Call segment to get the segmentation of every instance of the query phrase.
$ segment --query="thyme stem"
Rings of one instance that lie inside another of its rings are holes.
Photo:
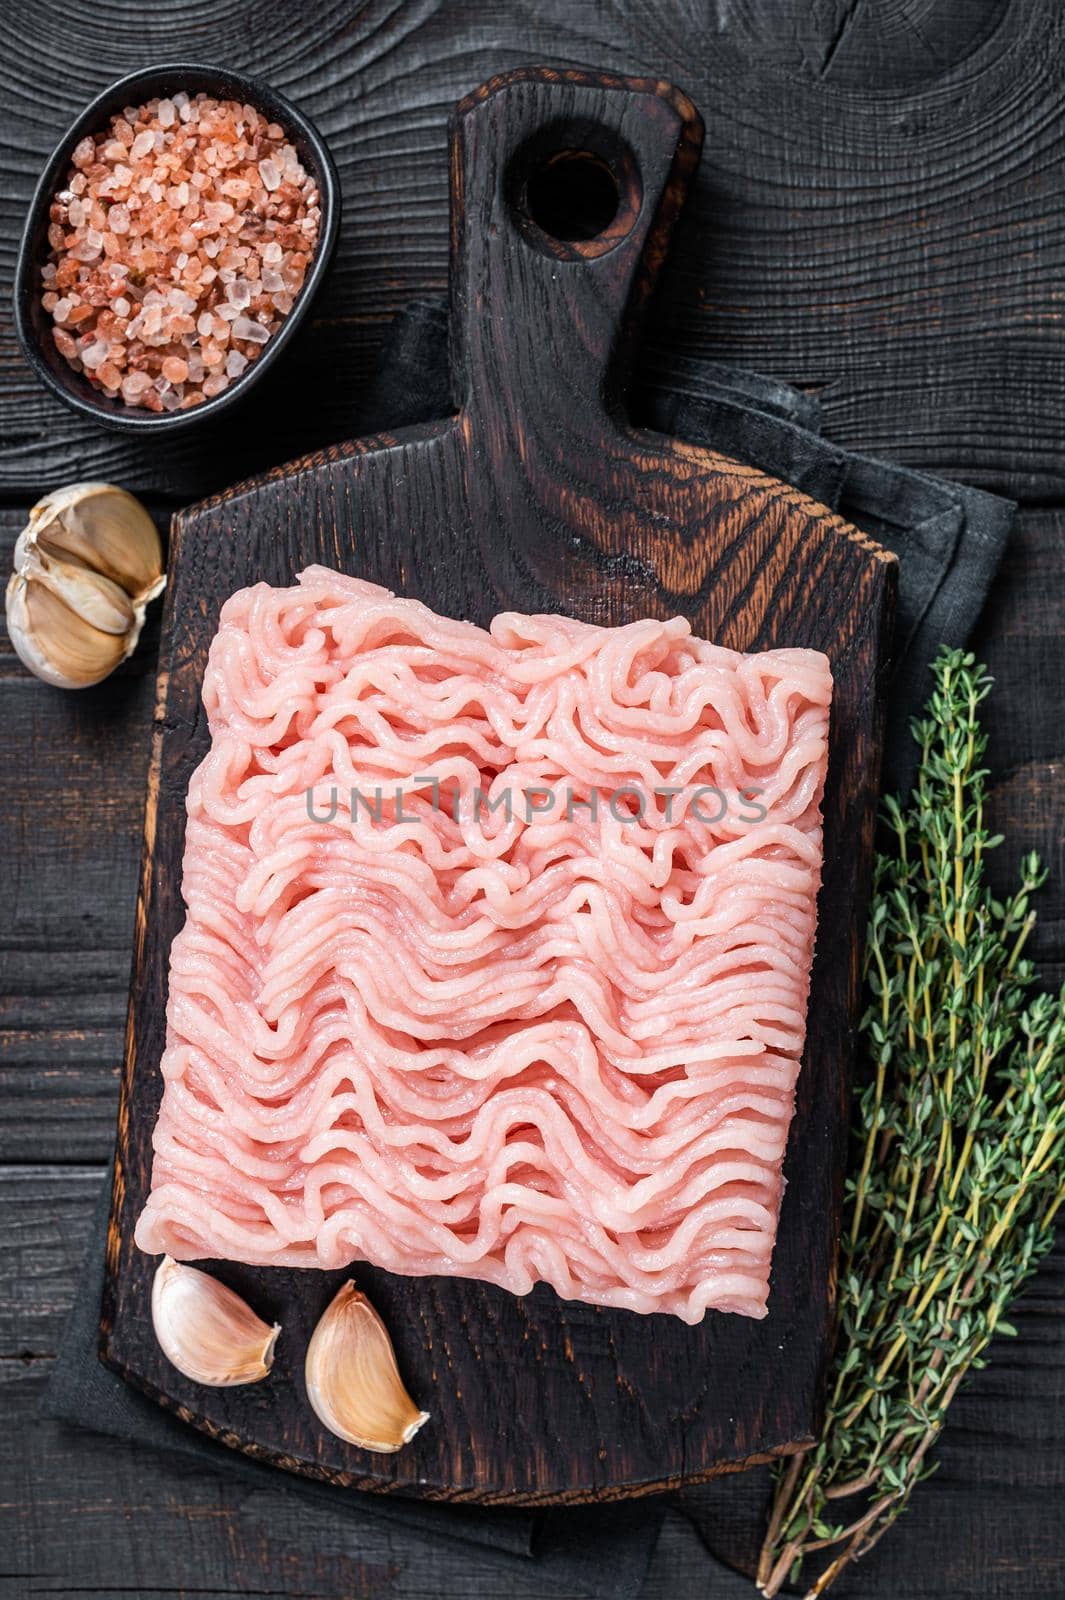
[[[855,1108],[855,1154],[840,1261],[840,1327],[820,1442],[780,1466],[758,1570],[758,1587],[770,1598],[816,1553],[833,1553],[808,1588],[808,1599],[824,1594],[845,1567],[868,1551],[903,1511],[916,1484],[933,1471],[930,1455],[956,1391],[969,1372],[984,1364],[993,1335],[1012,1332],[1004,1313],[1046,1253],[1065,1193],[1065,996],[1034,992],[1034,969],[1023,953],[1036,918],[1029,901],[1046,876],[1035,856],[1024,859],[1018,891],[1001,905],[984,882],[986,856],[1002,841],[986,830],[981,709],[992,683],[970,654],[944,650],[935,665],[933,694],[913,733],[922,753],[918,781],[906,807],[889,798],[883,809],[889,847],[877,861],[865,961],[866,1006]],[[854,1499],[858,1508],[845,1522],[833,1520],[840,1502]]]

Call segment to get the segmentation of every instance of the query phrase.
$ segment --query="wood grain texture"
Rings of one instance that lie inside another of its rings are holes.
[[[74,1600],[135,1594],[138,1600],[218,1600],[238,1593],[273,1600],[435,1600],[445,1595],[481,1600],[560,1600],[558,1589],[512,1565],[505,1572],[459,1545],[411,1539],[395,1528],[363,1524],[356,1536],[335,1516],[309,1512],[280,1486],[270,1495],[176,1458],[61,1427],[37,1415],[67,1309],[77,1289],[81,1249],[103,1173],[100,1168],[0,1168],[0,1405],[12,1447],[0,1453],[0,1595],[9,1600],[48,1595]],[[1013,1315],[1019,1338],[995,1343],[991,1368],[976,1376],[957,1401],[939,1450],[940,1470],[921,1490],[903,1521],[838,1591],[852,1600],[1019,1600],[1058,1600],[1065,1587],[1065,1558],[1056,1511],[1065,1488],[1065,1459],[1057,1445],[1065,1425],[1065,1243],[1060,1243]],[[668,1518],[640,1600],[743,1600],[754,1591],[712,1569],[695,1529],[675,1515]],[[729,1479],[686,1492],[683,1502],[713,1549],[739,1520],[737,1498],[747,1480]]]
[[[332,286],[273,403],[203,451],[133,459],[108,435],[80,433],[31,381],[15,351],[8,298],[0,295],[0,490],[23,505],[59,482],[102,471],[188,500],[298,450],[343,437],[388,316],[412,295],[443,289],[447,254],[445,117],[451,101],[490,72],[520,60],[555,58],[672,74],[704,108],[710,135],[693,205],[701,221],[675,238],[671,274],[694,298],[667,287],[654,319],[671,340],[772,371],[819,391],[836,438],[1052,503],[1026,509],[977,646],[999,680],[987,710],[995,823],[1008,835],[993,872],[1007,882],[1022,847],[1038,846],[1056,875],[1041,897],[1036,949],[1046,983],[1065,976],[1064,744],[1060,689],[1065,680],[1065,512],[1061,511],[1062,326],[1055,310],[1062,274],[1059,24],[1052,0],[713,1],[453,0],[449,4],[282,7],[274,0],[176,0],[150,8],[125,0],[49,2],[7,11],[0,74],[0,282],[10,282],[12,242],[38,168],[62,126],[101,84],[154,56],[199,55],[264,72],[320,120],[342,167],[347,222]],[[20,1024],[0,1040],[0,1145],[10,1160],[104,1163],[110,1153],[152,690],[119,713],[110,777],[125,805],[104,815],[95,788],[76,781],[93,731],[65,697],[18,675],[0,628],[2,716],[0,903],[16,891],[27,950],[13,968],[8,920],[0,938],[0,989]],[[35,1412],[48,1366],[0,1348],[0,1406],[9,1430],[0,1462],[0,1595],[93,1598],[255,1595],[327,1600],[552,1595],[534,1579],[499,1582],[475,1556],[409,1539],[339,1548],[333,1524],[308,1526],[282,1491],[267,1505],[250,1503],[243,1489],[165,1457],[39,1422]],[[1065,1591],[1060,1513],[1065,1362],[1065,1262],[1060,1244],[1015,1320],[1022,1331],[957,1400],[930,1479],[901,1523],[840,1587],[841,1600],[1058,1600]],[[641,1600],[727,1592],[690,1528],[669,1519]],[[42,1187],[34,1170],[13,1170],[7,1192],[57,1228],[46,1250],[70,1262],[63,1304],[74,1296],[73,1213],[57,1203],[74,1170],[64,1165]],[[61,1294],[43,1322],[8,1211],[0,1219],[0,1264],[8,1304],[59,1340]],[[720,1550],[754,1474],[705,1486],[707,1538]],[[59,832],[37,871],[41,770],[68,799],[66,870]],[[882,158],[851,160],[852,126],[869,146],[886,118]],[[68,1014],[59,1037],[46,1010],[60,981]],[[282,408],[291,383],[314,376],[296,414]],[[155,671],[151,639],[125,670]],[[110,965],[105,979],[91,956],[99,943]]]
[[[842,1142],[864,884],[869,860],[893,557],[799,492],[709,452],[631,429],[623,414],[629,350],[698,152],[698,125],[686,100],[660,83],[520,72],[495,81],[459,106],[453,133],[453,362],[463,406],[454,420],[326,452],[183,513],[175,523],[148,816],[104,1316],[104,1353],[116,1369],[206,1431],[317,1476],[437,1498],[550,1503],[647,1493],[793,1447],[814,1430],[834,1303],[834,1256],[842,1175]],[[359,1281],[387,1318],[411,1389],[433,1411],[433,1423],[397,1456],[369,1456],[323,1433],[304,1403],[298,1369],[307,1334],[343,1275],[234,1269],[228,1275],[287,1329],[268,1388],[206,1392],[182,1380],[160,1355],[146,1319],[154,1264],[133,1246],[132,1229],[148,1191],[168,946],[183,917],[179,883],[186,787],[207,742],[199,686],[218,607],[233,589],[260,579],[284,584],[310,560],[321,560],[485,625],[498,610],[563,611],[603,625],[683,612],[700,635],[740,649],[806,644],[826,650],[835,674],[821,917],[808,1048],[789,1149],[789,1181],[766,1323],[710,1313],[699,1328],[562,1302],[543,1286],[527,1298],[460,1279],[400,1279],[359,1265]],[[618,175],[618,225],[605,236],[575,242],[544,234],[525,207],[543,161],[568,149],[590,150]]]
[[[50,688],[27,675],[0,624],[0,724],[5,729],[7,757],[0,765],[0,817],[6,825],[0,872],[0,897],[5,911],[0,938],[0,1161],[103,1160],[112,1142],[120,1060],[115,1031],[127,1007],[132,919],[137,889],[136,854],[141,835],[160,609],[155,606],[136,654],[109,683],[72,696]],[[16,537],[26,523],[26,508],[0,511],[0,569],[6,581]]]
[[[265,76],[313,116],[332,146],[343,180],[344,218],[339,257],[311,328],[232,431],[158,451],[92,430],[36,385],[16,350],[7,304],[0,311],[0,492],[97,475],[190,500],[299,452],[351,436],[351,415],[390,316],[414,295],[444,288],[447,266],[447,114],[457,98],[493,72],[536,60],[666,77],[683,87],[706,116],[706,154],[679,249],[662,287],[652,333],[667,349],[733,360],[817,391],[835,440],[1044,500],[1061,494],[1065,393],[1059,379],[1063,335],[1058,287],[1065,272],[1065,222],[1059,202],[1065,161],[1065,15],[1055,0],[716,0],[712,7],[692,0],[386,0],[301,7],[219,0],[206,11],[192,0],[150,6],[111,0],[102,12],[80,3],[12,7],[0,72],[4,163],[10,175],[0,197],[0,280],[11,281],[13,247],[37,170],[74,112],[107,81],[154,58],[212,58]]]

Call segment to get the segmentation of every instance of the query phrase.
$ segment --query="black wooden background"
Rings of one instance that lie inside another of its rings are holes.
[[[458,96],[499,69],[536,60],[666,75],[692,94],[708,125],[702,172],[655,314],[659,333],[677,349],[742,362],[815,391],[834,439],[1005,491],[1023,502],[1016,542],[982,628],[978,647],[999,681],[990,709],[995,819],[1009,839],[995,866],[1005,876],[1023,849],[1041,849],[1055,877],[1043,897],[1036,951],[1048,983],[1065,974],[1065,692],[1065,23],[1057,0],[335,0],[35,0],[0,7],[0,553],[5,571],[27,507],[44,490],[81,477],[109,477],[143,493],[161,513],[252,470],[346,435],[388,319],[409,297],[444,288],[447,252],[445,117]],[[357,1558],[283,1493],[260,1494],[172,1460],[66,1432],[34,1416],[75,1287],[84,1231],[112,1141],[156,648],[151,629],[133,661],[104,688],[68,697],[30,680],[0,636],[0,1417],[0,1595],[216,1597],[238,1593],[317,1600],[543,1595],[535,1576],[499,1579],[458,1547],[413,1548],[385,1527],[368,1534]],[[89,96],[123,71],[182,56],[263,73],[317,119],[341,167],[346,217],[333,279],[289,363],[216,438],[146,448],[74,420],[35,384],[16,350],[9,307],[14,248],[33,181],[53,140]],[[1065,1595],[1065,1245],[1059,1245],[1015,1318],[1019,1330],[957,1402],[937,1477],[920,1490],[910,1513],[839,1592],[865,1600],[1004,1600]],[[712,1575],[695,1531],[671,1514],[645,1588],[646,1600],[713,1594]],[[701,1491],[706,1522],[722,1512],[724,1489]]]

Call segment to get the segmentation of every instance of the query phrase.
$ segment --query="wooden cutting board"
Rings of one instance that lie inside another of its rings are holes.
[[[207,501],[175,517],[149,793],[101,1338],[101,1356],[127,1379],[209,1435],[292,1470],[358,1487],[459,1501],[558,1504],[652,1492],[796,1448],[813,1437],[835,1303],[834,1273],[865,888],[870,864],[893,562],[873,541],[794,489],[705,449],[632,428],[625,418],[626,376],[634,335],[700,152],[701,124],[687,98],[665,83],[525,68],[493,80],[458,105],[452,129],[452,358],[461,411],[451,420],[328,449]],[[339,1442],[319,1426],[303,1397],[301,1363],[312,1326],[346,1274],[218,1266],[218,1272],[284,1328],[271,1378],[252,1388],[207,1390],[187,1382],[163,1359],[150,1330],[149,1299],[154,1263],[133,1246],[133,1226],[149,1189],[152,1132],[160,1097],[168,948],[183,919],[180,879],[186,785],[208,742],[199,686],[221,603],[233,590],[261,579],[283,586],[312,561],[325,562],[484,625],[501,609],[568,613],[602,625],[684,613],[699,635],[741,650],[796,644],[826,650],[836,677],[826,811],[826,858],[808,1040],[786,1166],[787,1184],[766,1321],[709,1313],[700,1326],[564,1302],[543,1285],[524,1299],[470,1280],[399,1278],[357,1263],[352,1272],[386,1317],[409,1388],[433,1419],[399,1455],[376,1456]]]

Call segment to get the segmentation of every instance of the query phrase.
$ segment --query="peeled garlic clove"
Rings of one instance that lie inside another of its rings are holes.
[[[86,483],[55,491],[36,504],[15,548],[14,574],[7,590],[7,622],[16,651],[28,668],[46,681],[65,688],[85,688],[102,680],[134,650],[144,622],[146,604],[165,586],[159,537],[149,514],[133,496],[113,485]]]
[[[258,1382],[270,1372],[280,1325],[267,1326],[238,1294],[203,1271],[178,1263],[166,1255],[154,1275],[152,1294],[152,1320],[157,1339],[168,1360],[185,1376],[200,1384],[215,1387],[228,1387]]]
[[[157,530],[145,507],[131,493],[107,483],[82,483],[55,490],[32,507],[28,532],[47,554],[72,556],[117,584],[135,600],[148,600],[162,588],[162,552]]]
[[[391,1339],[377,1311],[350,1280],[342,1287],[321,1318],[310,1341],[305,1362],[305,1382],[311,1406],[324,1425],[338,1437],[366,1449],[382,1453],[394,1453],[411,1440],[430,1415],[416,1408],[400,1378]]]

